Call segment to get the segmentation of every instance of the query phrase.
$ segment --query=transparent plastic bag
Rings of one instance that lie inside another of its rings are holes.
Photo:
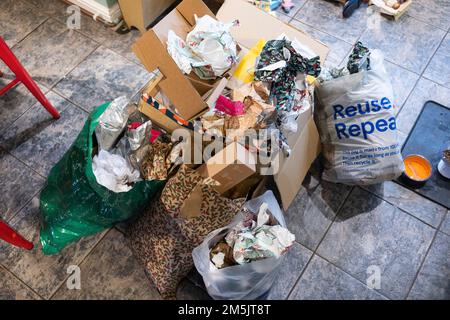
[[[285,254],[278,258],[269,258],[241,265],[235,265],[218,270],[210,260],[210,250],[218,242],[223,239],[228,232],[244,218],[242,214],[238,214],[230,225],[212,232],[206,237],[202,244],[194,249],[192,254],[196,268],[203,278],[207,291],[212,298],[220,300],[253,300],[263,296],[269,291],[277,277],[277,270],[284,260]],[[286,223],[283,214],[275,197],[272,191],[268,191],[261,196],[246,202],[245,207],[254,212],[258,212],[259,207],[266,202],[271,213],[277,220],[282,227],[286,227]]]

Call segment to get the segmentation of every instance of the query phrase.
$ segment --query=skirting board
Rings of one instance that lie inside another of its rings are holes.
[[[117,24],[122,19],[122,14],[119,6],[117,2],[112,8],[106,7],[92,0],[64,0],[78,6],[85,11],[92,13],[95,19],[97,17],[108,23],[113,24]]]

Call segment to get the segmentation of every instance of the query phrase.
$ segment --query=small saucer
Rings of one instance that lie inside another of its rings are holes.
[[[450,163],[447,162],[442,159],[439,163],[437,168],[438,168],[439,173],[444,177],[448,179],[450,179]]]

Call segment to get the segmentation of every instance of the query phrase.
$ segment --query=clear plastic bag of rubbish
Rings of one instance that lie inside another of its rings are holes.
[[[192,254],[195,266],[198,271],[202,276],[207,290],[211,297],[218,300],[252,300],[263,296],[269,291],[277,277],[277,271],[285,259],[285,254],[278,258],[273,257],[260,260],[245,264],[232,266],[219,269],[214,266],[210,259],[210,254],[211,248],[224,238],[227,233],[245,217],[239,213],[230,225],[212,232],[206,237],[202,244],[194,249]],[[273,216],[279,223],[282,227],[286,227],[286,223],[283,214],[275,197],[272,191],[267,191],[261,196],[246,202],[245,207],[253,212],[257,212],[263,203],[267,203],[270,211]]]
[[[106,110],[100,117],[99,121],[99,125],[95,128],[95,132],[96,136],[100,149],[110,151],[115,145],[119,137],[123,131],[127,123],[128,116],[129,116],[128,106],[129,100],[124,96],[115,99]]]

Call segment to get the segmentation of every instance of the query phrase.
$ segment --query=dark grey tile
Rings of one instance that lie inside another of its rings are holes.
[[[368,272],[372,266],[379,268],[381,276],[381,287],[379,291],[388,298],[399,299],[405,298],[429,246],[436,230],[423,223],[404,212],[364,190],[356,187],[350,195],[336,219],[318,249],[318,254],[350,274],[364,283],[368,280]]]
[[[77,32],[68,29],[66,25],[52,18],[50,18],[14,48],[16,55],[35,80],[49,87],[58,82],[61,78],[82,61],[99,45]]]
[[[83,239],[78,242],[67,247],[58,254],[50,256],[45,256],[42,252],[39,240],[40,228],[40,220],[39,199],[36,197],[10,221],[11,226],[26,238],[34,243],[35,247],[32,251],[27,251],[13,247],[4,243],[0,243],[0,262],[25,283],[43,297],[47,299],[63,284],[68,276],[67,269],[70,265],[79,265],[85,257],[102,237],[105,233]]]
[[[293,247],[286,253],[285,259],[277,272],[278,274],[274,284],[271,289],[269,294],[267,298],[269,300],[282,300],[287,299],[289,294],[295,285],[300,275],[303,271],[313,253],[308,249],[297,243],[295,243]]]
[[[398,129],[405,134],[408,135],[421,111],[424,105],[427,101],[432,100],[445,106],[450,107],[450,90],[431,81],[421,77],[419,81],[397,117],[397,121]]]
[[[143,268],[136,260],[127,246],[123,234],[112,228],[80,266],[81,272],[81,290],[69,290],[64,284],[52,298],[57,300],[68,299],[84,300],[99,299],[123,300],[132,299],[160,299],[158,292],[150,280],[146,276]]]
[[[36,10],[47,15],[47,16],[56,17],[61,15],[66,12],[66,10],[68,6],[63,0],[25,0],[34,6]]]
[[[305,32],[315,39],[319,40],[329,47],[330,51],[324,64],[328,67],[338,67],[341,63],[349,54],[352,49],[352,45],[346,42],[335,37],[320,31],[294,19],[290,24],[299,29]]]
[[[196,285],[190,281],[186,278],[181,281],[177,289],[177,293],[176,296],[178,300],[210,300],[212,299],[203,288]]]
[[[376,49],[380,49],[384,54],[386,59],[418,74],[422,73],[446,33],[439,29],[430,28],[430,26],[416,19],[409,16],[403,16],[397,21],[383,19],[376,28],[367,29],[361,37],[360,41],[371,48]]]
[[[130,97],[147,83],[152,76],[149,72],[112,51],[102,46],[93,53],[61,81],[57,85],[54,90],[77,104],[86,110],[91,111],[97,106],[123,95]]]
[[[285,216],[289,230],[296,235],[296,241],[314,251],[320,241],[323,237],[327,229],[332,222],[338,211],[351,189],[351,187],[339,184],[336,184],[325,181],[320,181],[320,172],[314,172],[313,174],[309,173],[305,179],[303,185],[294,201],[286,212]]]
[[[95,20],[90,16],[85,14],[81,14],[80,26],[76,31],[112,50],[118,53],[129,60],[137,63],[141,63],[139,61],[132,51],[131,46],[137,39],[140,35],[140,31],[133,29],[125,34],[120,34],[116,32],[111,28],[100,22]],[[68,18],[72,13],[66,11],[68,10],[64,9],[58,11],[54,18],[65,24]],[[33,0],[36,1],[44,1],[42,0]]]
[[[409,213],[436,228],[439,226],[443,218],[446,213],[447,209],[427,199],[408,189],[403,187],[396,183],[390,181],[380,184],[363,187],[376,194],[397,207]]]
[[[0,146],[11,153],[44,176],[46,176],[50,170],[68,149],[76,138],[81,130],[88,115],[86,113],[55,93],[49,92],[46,96],[52,104],[61,114],[61,118],[55,121],[48,112],[38,104],[34,106],[29,110],[14,123],[0,139]]]
[[[40,191],[44,184],[44,179],[5,151],[0,148],[0,172],[2,173],[0,181],[0,218],[1,218],[7,221],[13,217],[21,207],[22,207],[36,194]]]
[[[132,29],[129,33],[121,35],[116,33],[109,35],[103,45],[112,50],[131,61],[141,65],[140,61],[134,53],[131,48],[132,44],[141,36],[140,32],[138,30]]]
[[[36,300],[41,298],[31,290],[24,285],[10,273],[0,266],[0,277],[2,284],[0,288],[0,301],[9,300]]]
[[[448,235],[450,235],[450,209],[447,213],[445,218],[444,219],[440,228],[440,230]]]
[[[442,300],[450,300],[450,236],[442,233],[438,232],[434,241],[421,269],[408,298],[413,299]]]
[[[354,43],[360,36],[366,28],[367,12],[367,6],[364,5],[349,18],[345,20],[342,16],[342,5],[336,3],[325,1],[308,1],[295,16],[296,19],[338,38],[346,41],[349,43]]]
[[[279,14],[277,11],[276,16],[277,18],[285,23],[289,24],[289,23],[292,19],[292,17],[285,14],[281,12]]]
[[[448,88],[450,88],[450,34],[447,34],[441,45],[433,57],[427,68],[424,73],[424,77],[434,81],[435,82]]]
[[[450,2],[447,0],[421,0],[419,1],[413,1],[408,11],[408,15],[412,16],[425,22],[443,29],[448,31],[450,27]]]
[[[291,300],[378,300],[386,299],[374,290],[370,289],[362,283],[355,279],[315,254],[289,298]]]
[[[23,84],[20,84],[15,87],[4,94],[0,96],[0,133],[4,131],[20,116],[38,101],[34,97]],[[15,78],[14,74],[0,61],[0,70],[4,71],[4,76],[0,78],[0,88],[2,88]],[[48,92],[48,89],[42,85],[38,84],[41,90],[44,94]]]
[[[394,100],[397,112],[398,113],[412,91],[418,80],[420,76],[413,72],[407,70],[390,62],[385,60],[384,64],[392,84],[394,92]]]
[[[44,13],[38,10],[31,4],[23,0],[2,0],[0,3],[0,36],[2,36],[8,45],[10,47],[14,46],[48,18]]]

